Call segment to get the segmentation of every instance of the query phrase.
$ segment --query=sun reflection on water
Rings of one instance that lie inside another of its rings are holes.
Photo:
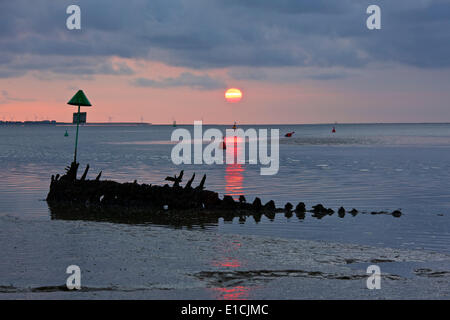
[[[226,168],[225,183],[226,181],[225,190],[226,194],[232,196],[236,201],[240,195],[244,195],[243,188],[243,184],[244,178],[243,176],[244,168],[242,164],[229,164]]]
[[[248,299],[251,289],[250,287],[242,286],[237,286],[233,287],[215,288],[212,289],[215,293],[219,295],[218,299],[229,300],[244,300]]]

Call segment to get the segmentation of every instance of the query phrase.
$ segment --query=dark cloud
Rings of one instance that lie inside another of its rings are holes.
[[[246,7],[252,9],[268,10],[274,12],[278,12],[292,14],[333,14],[342,13],[351,6],[351,1],[345,0],[336,1],[322,0],[305,0],[301,1],[283,0],[279,0],[275,1],[271,0],[222,0],[222,2],[228,5],[233,5]]]
[[[133,74],[129,66],[111,66],[105,62],[110,57],[138,58],[156,60],[170,65],[201,69],[242,66],[247,67],[314,67],[325,68],[334,67],[359,68],[371,63],[394,63],[426,68],[450,67],[450,4],[448,0],[380,0],[376,1],[360,0],[216,0],[183,0],[76,1],[82,12],[82,31],[70,31],[65,28],[66,9],[73,1],[42,0],[38,2],[17,0],[0,2],[0,77],[22,76],[27,71],[42,70],[58,73],[70,73],[87,75],[104,74]],[[382,30],[370,31],[365,27],[366,9],[369,4],[379,4],[382,9]],[[32,64],[29,60],[40,61]]]
[[[248,68],[233,68],[228,72],[228,76],[233,79],[239,80],[262,81],[277,83],[291,83],[306,80],[317,80],[321,81],[328,80],[334,80],[347,78],[358,75],[354,72],[351,73],[343,70],[319,69],[315,68],[311,69],[305,68],[279,68],[275,69],[267,68],[262,69]]]
[[[326,73],[321,73],[310,75],[309,78],[315,80],[333,80],[346,78],[350,76],[347,72],[328,72]]]
[[[2,74],[4,78],[21,76],[30,71],[42,71],[36,75],[43,79],[61,78],[61,74],[68,77],[81,77],[85,78],[97,75],[132,75],[136,72],[123,61],[114,62],[106,59],[100,59],[97,57],[80,57],[53,55],[40,55],[26,54],[24,55],[19,55],[10,60],[6,65],[0,65],[0,77]]]
[[[156,80],[144,78],[138,78],[132,81],[133,85],[140,87],[166,88],[173,87],[189,87],[200,90],[207,90],[222,89],[226,87],[226,83],[222,80],[213,78],[207,75],[197,75],[190,73],[186,72],[181,74],[177,77],[170,77]]]

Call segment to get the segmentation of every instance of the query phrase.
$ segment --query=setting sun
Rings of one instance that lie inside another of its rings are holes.
[[[225,97],[228,102],[239,102],[242,98],[242,93],[240,89],[234,88],[229,88],[225,93]]]

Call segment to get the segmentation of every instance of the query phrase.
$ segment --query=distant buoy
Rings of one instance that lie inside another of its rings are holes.
[[[67,131],[67,128],[64,135],[66,137],[70,136],[69,135]]]
[[[332,132],[332,133],[336,133],[336,131],[335,127],[333,127]]]
[[[286,137],[292,137],[295,132],[288,132],[290,133],[286,133],[285,136]]]

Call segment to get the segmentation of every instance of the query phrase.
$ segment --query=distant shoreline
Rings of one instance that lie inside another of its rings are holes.
[[[278,123],[242,123],[237,126],[296,126],[300,125],[315,126],[327,125],[331,126],[348,125],[448,125],[450,122],[406,122],[402,123],[394,122],[363,122],[359,123],[290,123],[286,124]],[[77,125],[71,122],[58,122],[54,120],[30,121],[0,121],[0,126],[5,125],[15,125],[19,126],[38,125],[65,126]],[[173,124],[156,123],[130,122],[89,122],[80,124],[84,126],[173,126]],[[230,126],[230,124],[204,123],[205,126]],[[193,123],[181,123],[176,125],[177,127],[182,126],[193,126]]]
[[[41,125],[62,126],[71,126],[76,124],[69,122],[57,122],[54,120],[44,120],[42,121],[0,121],[0,125],[16,125],[20,126],[27,125]],[[87,126],[149,126],[153,124],[149,123],[144,123],[124,122],[92,122],[88,123],[84,123],[80,125]]]

